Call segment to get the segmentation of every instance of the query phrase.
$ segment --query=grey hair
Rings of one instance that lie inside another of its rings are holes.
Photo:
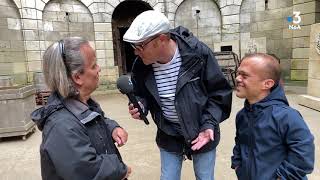
[[[84,70],[84,58],[81,52],[81,46],[85,44],[89,44],[88,40],[81,37],[67,37],[58,42],[53,43],[45,52],[43,58],[43,70],[45,81],[50,90],[58,92],[62,97],[67,97],[78,96],[79,93],[72,79],[72,75],[78,73],[82,73]],[[64,50],[61,49],[60,43],[63,43],[64,47]],[[63,58],[62,52],[63,50],[66,58]]]

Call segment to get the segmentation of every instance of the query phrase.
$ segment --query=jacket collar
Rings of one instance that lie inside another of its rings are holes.
[[[70,98],[68,98],[64,100],[63,103],[68,110],[70,112],[83,124],[85,124],[91,121],[97,117],[102,115],[97,112],[93,111],[85,104],[76,99]],[[88,102],[89,106],[92,104],[93,106],[96,105],[97,105],[91,98]]]
[[[278,84],[276,84],[271,90],[271,91],[268,96],[256,103],[251,105],[249,104],[248,100],[245,100],[244,106],[246,110],[253,111],[254,111],[257,109],[262,109],[269,106],[276,105],[286,105],[288,106],[289,104],[285,95],[285,93],[282,86]]]

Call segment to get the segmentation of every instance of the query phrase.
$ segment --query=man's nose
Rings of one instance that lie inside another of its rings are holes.
[[[240,75],[237,75],[236,77],[236,81],[237,83],[242,81],[242,79]]]

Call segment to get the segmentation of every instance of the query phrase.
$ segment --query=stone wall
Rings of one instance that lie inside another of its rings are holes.
[[[290,79],[290,62],[292,51],[292,30],[288,30],[288,25],[286,25],[286,17],[292,15],[292,0],[281,0],[283,1],[270,0],[266,2],[265,0],[243,0],[240,12],[241,52],[241,56],[243,56],[247,53],[258,52],[268,53],[276,55],[280,60],[283,71],[283,75],[285,79]]]
[[[309,62],[308,81],[308,94],[316,97],[320,98],[320,23],[316,24],[311,25],[310,41],[309,58]]]
[[[155,0],[138,0],[133,2],[149,4],[153,9],[163,12],[171,22],[172,27],[182,25],[188,28],[214,51],[220,51],[222,46],[232,46],[232,50],[242,57],[249,52],[265,52],[277,55],[281,60],[281,65],[284,70],[284,79],[307,80],[308,69],[309,37],[311,24],[317,23],[320,19],[319,1],[315,0],[211,0],[169,0],[165,1]],[[119,75],[119,71],[114,54],[120,49],[114,49],[113,41],[120,41],[112,36],[112,17],[114,10],[125,0],[5,0],[1,0],[0,6],[0,76],[13,76],[15,83],[33,82],[33,73],[41,70],[42,55],[46,48],[54,41],[66,36],[84,36],[88,38],[96,49],[98,64],[102,67],[101,79],[114,82]],[[288,30],[289,23],[286,18],[292,16],[293,11],[300,11],[302,20],[300,24],[301,30]],[[196,10],[201,10],[197,15]]]
[[[87,38],[90,42],[93,47],[95,47],[94,39],[94,32],[93,19],[91,14],[86,6],[80,2],[75,0],[66,0],[62,1],[58,0],[52,0],[47,3],[44,8],[42,12],[42,26],[39,30],[40,35],[40,42],[44,44],[44,49],[48,47],[54,42],[59,40],[65,37],[76,36],[81,36]],[[39,66],[33,70],[41,71],[41,59],[39,59],[39,63],[34,63]],[[41,49],[41,57],[44,52],[45,51]],[[35,58],[33,62],[38,62]]]
[[[309,54],[309,58],[308,81],[307,95],[301,95],[298,103],[316,110],[320,111],[320,90],[319,92],[320,86],[320,23],[317,24],[315,24],[311,25],[310,42]]]
[[[16,5],[10,0],[2,0],[0,3],[0,77],[12,80],[12,84],[25,84],[27,81],[26,71],[26,67],[25,48],[23,38],[23,34],[28,32],[21,32],[21,19],[20,14]]]
[[[207,44],[210,48],[214,49],[213,42],[221,42],[221,14],[219,9],[217,5],[214,1],[210,0],[200,0],[196,1],[192,0],[186,0],[179,6],[176,12],[175,17],[175,27],[179,26],[183,26],[189,29],[196,36],[202,41]]]
[[[294,30],[292,34],[293,41],[292,44],[292,48],[291,73],[291,80],[308,80],[308,69],[309,47],[310,49],[309,42],[311,25],[315,23],[319,22],[320,12],[319,1],[311,0],[293,0],[293,11],[297,11],[301,13],[301,21],[300,25],[302,30]],[[316,18],[318,15],[318,19]],[[317,6],[318,3],[318,8]]]

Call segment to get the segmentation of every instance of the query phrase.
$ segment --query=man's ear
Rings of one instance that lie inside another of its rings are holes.
[[[83,82],[81,78],[79,73],[74,73],[76,74],[72,74],[71,79],[72,77],[73,82],[78,86],[80,86],[84,83]]]
[[[265,81],[264,79],[264,84],[263,89],[267,89],[265,90],[270,89],[275,85],[275,84],[274,80],[270,79],[266,79]]]

